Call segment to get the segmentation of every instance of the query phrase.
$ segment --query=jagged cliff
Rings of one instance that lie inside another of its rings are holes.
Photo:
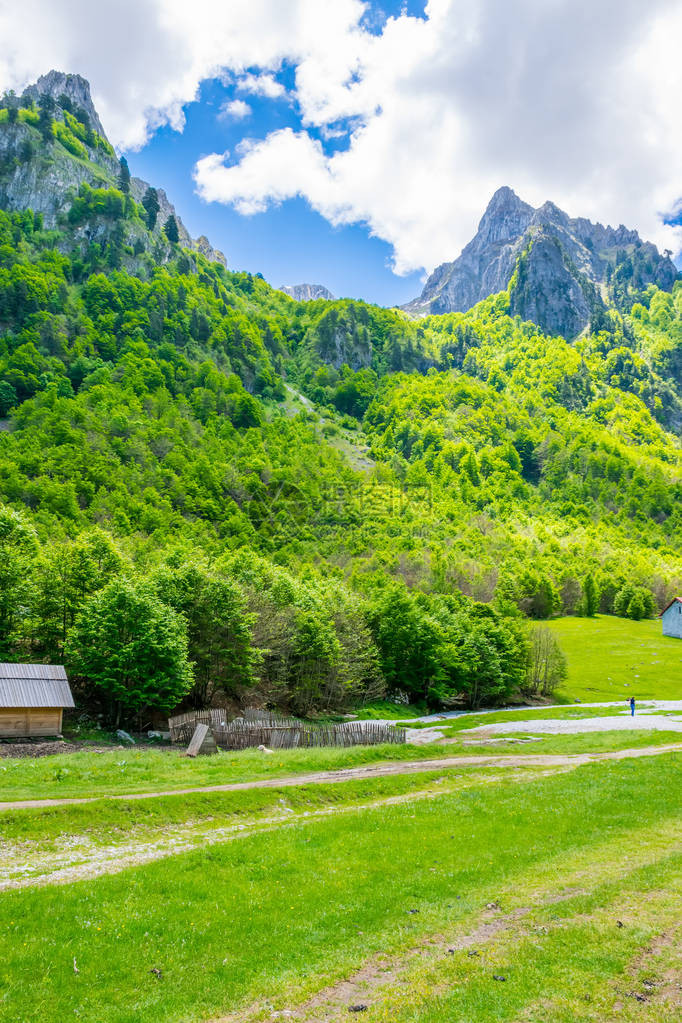
[[[668,255],[661,255],[653,244],[642,242],[637,231],[594,224],[583,218],[571,218],[550,201],[536,209],[521,200],[510,187],[502,187],[494,194],[480,222],[477,233],[455,261],[438,266],[429,277],[420,297],[404,306],[413,315],[465,311],[488,296],[510,288],[511,312],[536,322],[546,331],[572,337],[586,328],[594,311],[603,306],[614,271],[626,260],[630,262],[639,287],[652,283],[669,291],[677,277],[677,270]]]
[[[25,89],[21,97],[11,99],[6,107],[7,116],[0,123],[0,207],[9,210],[31,209],[42,214],[45,227],[54,228],[65,218],[82,184],[86,184],[93,188],[106,188],[118,185],[120,169],[119,160],[108,140],[92,100],[89,83],[79,75],[60,72],[53,70]],[[213,247],[205,236],[193,240],[163,189],[156,189],[159,208],[156,223],[150,232],[139,231],[128,239],[131,245],[154,246],[156,258],[163,259],[161,249],[168,247],[162,227],[171,215],[177,222],[179,243],[227,266],[225,256]],[[41,132],[38,112],[43,105],[47,107],[53,121],[62,127],[55,132]],[[130,181],[130,194],[139,204],[150,186],[146,181],[133,176]],[[106,230],[106,225],[99,224],[100,234]],[[88,240],[100,240],[88,234]]]
[[[55,105],[61,108],[61,102],[64,96],[69,100],[69,108],[84,111],[92,127],[102,138],[106,138],[106,134],[92,99],[89,82],[79,74],[72,74],[51,70],[25,89],[23,95],[32,99],[36,105],[40,105],[42,97],[48,96],[54,101]]]
[[[297,301],[310,301],[322,298],[333,302],[334,296],[324,285],[304,283],[291,286],[281,286],[279,289]]]

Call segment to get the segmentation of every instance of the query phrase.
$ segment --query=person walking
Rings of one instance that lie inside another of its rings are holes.
[[[631,714],[634,718],[635,712],[635,700],[634,696],[630,698],[629,703]]]

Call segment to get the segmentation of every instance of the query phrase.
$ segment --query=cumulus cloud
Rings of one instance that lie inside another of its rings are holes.
[[[227,101],[221,105],[218,116],[222,120],[242,120],[249,116],[252,112],[251,108],[244,100],[236,99],[231,101]]]
[[[90,75],[105,125],[117,144],[139,145],[159,123],[183,127],[183,105],[194,97],[203,78],[227,73],[243,92],[278,99],[284,91],[275,76],[285,60],[296,69],[292,99],[301,121],[296,129],[277,130],[228,154],[213,153],[198,161],[195,172],[198,193],[207,201],[228,203],[246,215],[300,195],[333,224],[362,223],[393,246],[396,271],[405,272],[454,258],[472,234],[491,193],[503,183],[537,206],[549,198],[572,214],[638,228],[644,237],[677,251],[682,247],[682,229],[664,225],[662,216],[677,205],[682,187],[682,134],[679,130],[679,97],[682,92],[682,0],[595,0],[589,5],[562,0],[428,0],[423,19],[401,14],[376,27],[360,0],[197,0],[189,7],[181,0],[122,0],[104,32],[98,7],[80,0],[25,0],[0,12],[0,84],[22,84],[50,65]]]
[[[312,51],[297,66],[297,96],[305,132],[274,132],[234,160],[208,157],[197,164],[195,181],[206,200],[227,202],[248,214],[299,194],[334,224],[365,222],[373,233],[392,243],[398,273],[452,259],[470,238],[489,196],[500,184],[509,184],[536,206],[550,198],[572,214],[638,227],[644,236],[679,252],[682,231],[664,225],[662,215],[674,206],[682,188],[682,136],[676,127],[682,78],[682,65],[676,55],[682,32],[682,4],[677,0],[653,0],[645,13],[638,0],[602,0],[589,7],[564,0],[522,0],[512,5],[494,0],[430,0],[424,20],[403,16],[388,20],[380,36],[352,30],[328,52]],[[344,118],[356,118],[345,149],[327,158],[313,134]]]
[[[248,74],[240,77],[237,81],[237,88],[241,91],[254,95],[274,99],[283,97],[286,93],[284,86],[274,78],[273,74],[262,74],[258,75]]]
[[[285,59],[298,63],[318,46],[326,33],[341,36],[361,19],[364,7],[360,0],[216,0],[118,0],[114,7],[85,0],[24,0],[20,3],[0,3],[0,88],[22,88],[50,68],[82,74],[90,80],[96,105],[111,141],[121,148],[140,148],[158,126],[168,124],[180,131],[184,124],[183,106],[197,98],[201,81],[230,72],[238,77],[258,68],[261,73],[275,72]]]

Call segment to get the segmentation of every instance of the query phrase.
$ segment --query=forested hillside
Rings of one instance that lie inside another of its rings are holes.
[[[172,214],[161,224],[150,194],[135,199],[125,163],[114,166],[106,142],[67,108],[18,106],[11,96],[0,111],[1,142],[0,194],[9,195],[22,161],[45,169],[86,168],[66,176],[53,227],[31,209],[0,212],[0,657],[66,661],[84,700],[97,700],[111,720],[121,721],[148,707],[168,710],[186,700],[198,706],[211,698],[256,699],[301,711],[348,707],[387,692],[447,705],[460,697],[473,705],[501,700],[528,683],[529,619],[604,611],[639,617],[652,614],[682,583],[680,532],[682,389],[682,282],[666,293],[623,274],[618,308],[606,307],[589,330],[570,344],[510,315],[509,289],[464,312],[411,321],[402,313],[347,300],[298,303],[254,275],[233,272],[182,242]]]

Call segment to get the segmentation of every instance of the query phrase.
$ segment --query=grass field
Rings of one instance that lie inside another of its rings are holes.
[[[573,706],[469,715],[439,724],[448,744],[280,751],[270,756],[252,750],[189,761],[175,750],[129,749],[0,761],[0,801],[97,796],[93,802],[0,811],[0,1023],[256,1023],[285,1018],[316,1023],[347,1020],[355,1008],[368,1023],[664,1023],[682,1018],[682,925],[678,908],[682,879],[681,752],[584,763],[560,756],[645,750],[682,743],[681,733],[643,730],[544,735],[531,742],[533,720],[608,718],[623,709]],[[585,701],[682,698],[682,643],[660,637],[658,623],[601,618],[552,621],[570,662],[566,695]],[[408,761],[425,762],[417,773],[305,781],[312,773]],[[474,726],[528,720],[528,733],[495,736],[466,731]],[[274,781],[269,788],[178,793],[183,788]],[[434,770],[425,761],[453,757],[469,759]],[[112,795],[159,793],[154,799],[113,800]],[[405,714],[405,708],[383,706],[370,713]],[[470,758],[493,758],[484,766]]]
[[[477,725],[518,718],[547,717],[550,711],[514,712],[463,717],[438,729],[449,739],[447,744],[395,745],[341,749],[285,750],[269,756],[250,750],[193,760],[186,758],[176,749],[129,749],[98,753],[86,752],[37,758],[0,759],[0,803],[27,800],[84,798],[155,792],[171,792],[188,788],[245,783],[294,777],[298,775],[398,762],[472,756],[590,753],[682,743],[682,733],[665,731],[613,732],[596,732],[580,735],[541,735],[531,743],[520,743],[518,733],[492,745],[477,742],[476,734],[468,735],[464,731]],[[533,735],[531,719],[527,734]]]
[[[559,695],[565,699],[593,702],[627,699],[634,695],[638,699],[682,700],[682,640],[662,636],[660,620],[632,621],[611,616],[598,616],[593,619],[570,617],[555,620],[547,623],[559,641],[568,661],[568,678]]]
[[[389,761],[414,760],[448,756],[448,749],[438,746],[379,745],[371,747],[304,749],[281,750],[272,755],[263,754],[255,749],[192,759],[182,756],[178,749],[119,749],[100,753],[90,752],[58,755],[34,759],[0,759],[0,802],[11,800],[84,797],[171,790],[190,787],[238,783],[284,777],[304,773],[355,767]]]
[[[610,1020],[667,1021],[680,1017],[679,889],[682,883],[681,756],[665,754],[638,760],[592,764],[570,770],[464,771],[444,789],[436,776],[384,779],[379,789],[343,782],[314,797],[288,790],[297,816],[234,841],[210,845],[70,884],[51,884],[0,894],[0,1020],[15,1023],[49,1023],[70,1019],[95,1023],[254,1023],[284,1011],[302,1020],[348,1020],[350,1005],[366,1004],[363,1020],[414,1023],[551,1023]],[[88,807],[11,813],[13,843],[50,843],[61,833],[76,840],[111,841],[118,829],[131,834],[108,802],[99,824]],[[222,794],[207,794],[183,813],[220,822],[226,813],[259,814],[272,809],[242,792],[239,806]],[[144,827],[173,829],[181,797],[164,797]],[[344,812],[302,817],[305,799],[335,800]],[[378,806],[354,806],[352,802],[379,796]]]

